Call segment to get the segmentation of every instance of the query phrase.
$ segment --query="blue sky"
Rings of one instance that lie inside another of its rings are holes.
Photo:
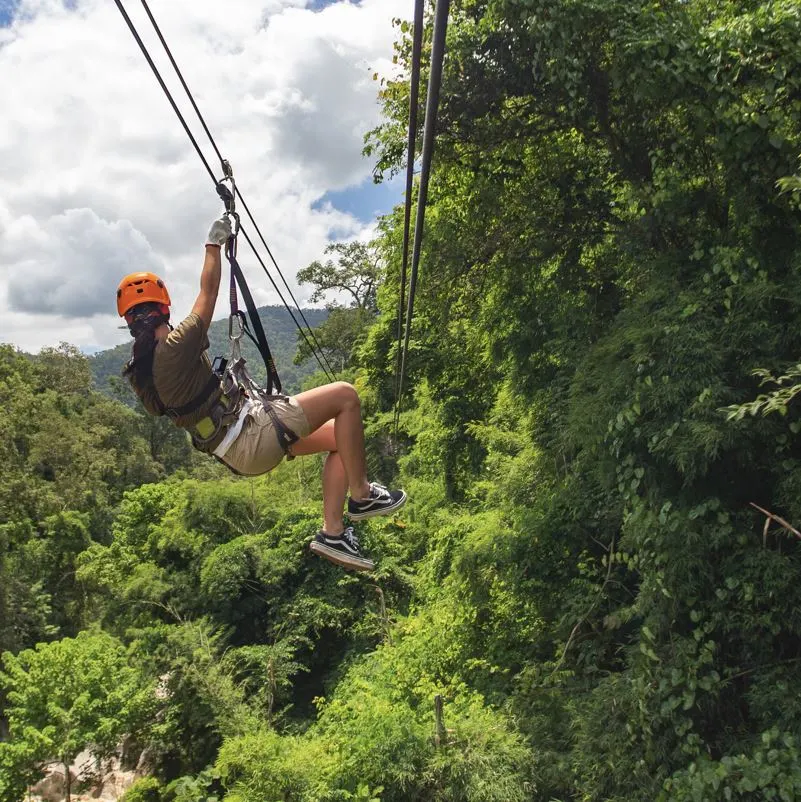
[[[351,214],[363,223],[370,223],[379,215],[387,214],[395,205],[402,203],[404,187],[402,179],[398,178],[377,185],[373,183],[372,178],[367,178],[358,186],[340,190],[327,192],[316,202],[311,206],[315,210],[322,209],[328,202],[339,211]]]
[[[0,26],[7,26],[10,22],[13,16],[13,12],[16,7],[18,0],[0,0]]]

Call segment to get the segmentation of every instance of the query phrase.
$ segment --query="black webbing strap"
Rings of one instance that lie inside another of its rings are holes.
[[[238,316],[242,322],[244,331],[254,343],[262,356],[267,373],[267,378],[265,390],[268,395],[281,392],[282,386],[255,303],[236,257],[237,249],[237,238],[239,231],[239,217],[235,209],[235,184],[231,167],[229,162],[222,160],[224,178],[216,183],[217,192],[224,204],[227,216],[235,222],[233,232],[226,242],[225,253],[230,265],[230,293],[231,321]],[[250,324],[238,308],[237,285],[242,294]],[[230,181],[231,189],[226,186],[225,181]]]
[[[255,343],[262,357],[267,371],[266,392],[269,394],[282,392],[282,386],[257,309],[248,286],[229,240],[229,245],[226,249],[226,255],[230,263],[232,274],[235,278],[245,303],[252,331],[247,333]]]
[[[173,419],[178,418],[193,413],[202,407],[211,397],[216,389],[220,389],[221,385],[219,377],[212,373],[212,374],[200,393],[187,403],[178,407],[163,407],[163,414]],[[155,390],[155,384],[153,389]]]

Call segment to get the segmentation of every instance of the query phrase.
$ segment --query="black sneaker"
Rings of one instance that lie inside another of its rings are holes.
[[[373,561],[363,556],[360,551],[358,539],[354,532],[353,527],[347,527],[340,536],[331,536],[321,530],[310,544],[310,550],[330,561],[344,567],[362,571],[372,571],[375,567]]]
[[[389,514],[403,507],[407,499],[407,493],[402,490],[391,491],[376,483],[371,483],[369,495],[367,499],[356,501],[351,498],[348,501],[348,516],[353,520],[360,520],[376,516]]]

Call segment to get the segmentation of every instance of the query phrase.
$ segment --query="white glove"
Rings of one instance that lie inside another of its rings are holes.
[[[207,237],[206,245],[213,245],[221,248],[225,245],[227,241],[232,235],[232,231],[230,222],[227,216],[223,216],[212,224]]]

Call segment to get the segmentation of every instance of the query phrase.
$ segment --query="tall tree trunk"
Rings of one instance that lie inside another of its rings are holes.
[[[65,802],[71,802],[71,783],[70,766],[65,761],[64,765],[65,771],[65,779],[64,783],[65,791]]]

